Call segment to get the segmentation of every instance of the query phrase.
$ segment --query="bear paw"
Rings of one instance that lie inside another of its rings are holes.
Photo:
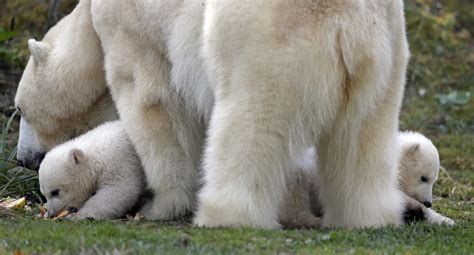
[[[432,224],[442,225],[453,226],[455,225],[455,222],[451,219],[440,214],[431,209],[428,209],[428,212],[427,221]]]
[[[178,192],[174,192],[174,194],[165,197],[164,195],[156,196],[151,200],[144,204],[142,208],[138,212],[142,214],[148,219],[157,220],[167,220],[172,219],[188,214],[192,210],[193,204],[190,200],[188,195],[179,195]]]

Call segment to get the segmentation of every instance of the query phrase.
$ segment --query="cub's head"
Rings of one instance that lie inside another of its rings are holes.
[[[84,22],[75,22],[73,13],[60,22],[47,33],[42,41],[29,40],[28,45],[31,55],[20,81],[15,99],[15,106],[22,116],[18,153],[18,159],[23,165],[33,169],[37,169],[46,151],[57,145],[83,133],[106,121],[118,118],[112,101],[106,89],[105,73],[102,67],[103,58],[100,43],[91,25],[89,30]]]
[[[39,180],[41,193],[47,198],[47,210],[49,216],[54,216],[64,210],[69,210],[74,209],[79,210],[89,198],[93,195],[94,189],[94,183],[90,176],[89,165],[88,159],[83,151],[77,148],[69,149],[64,149],[60,146],[47,153],[39,169]]]
[[[403,132],[399,134],[402,151],[400,161],[400,184],[402,189],[406,194],[422,203],[427,207],[431,207],[432,203],[432,187],[438,177],[439,169],[440,165],[438,152],[436,148],[429,139],[418,133],[412,132]]]

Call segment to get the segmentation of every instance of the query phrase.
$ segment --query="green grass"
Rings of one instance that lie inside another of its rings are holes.
[[[37,172],[24,168],[16,167],[16,136],[11,136],[10,132],[17,120],[17,113],[16,111],[2,124],[2,134],[0,142],[0,198],[4,198],[10,196],[25,196],[23,195],[33,196],[39,198]],[[18,129],[18,126],[14,127]]]
[[[423,222],[396,228],[353,230],[332,229],[314,230],[285,230],[273,231],[249,229],[206,229],[194,228],[186,221],[150,222],[109,221],[63,222],[34,219],[35,210],[33,205],[33,212],[12,212],[0,211],[0,254],[21,250],[25,253],[105,254],[117,251],[122,254],[181,253],[295,253],[304,254],[308,253],[403,254],[474,254],[474,194],[472,186],[474,179],[474,71],[474,41],[470,33],[474,33],[472,25],[474,4],[467,1],[443,1],[419,0],[407,0],[407,24],[412,56],[408,71],[406,92],[400,118],[401,129],[418,131],[429,137],[439,149],[442,168],[439,179],[434,188],[434,209],[455,220],[457,225],[453,227],[435,226]],[[37,177],[35,173],[25,169],[15,167],[15,144],[18,125],[15,119],[5,118],[0,143],[0,197],[11,196],[38,195]]]
[[[282,230],[278,231],[247,229],[199,229],[182,222],[153,222],[129,223],[117,221],[113,222],[54,222],[24,218],[16,221],[6,220],[0,220],[0,236],[4,236],[2,242],[4,249],[10,251],[21,250],[25,252],[53,253],[59,251],[66,254],[79,252],[102,253],[116,250],[124,254],[130,253],[137,254],[170,253],[209,253],[213,254],[228,253],[240,254],[247,253],[332,253],[336,252],[361,254],[374,253],[391,253],[407,254],[412,253],[435,254],[471,254],[474,250],[473,240],[474,236],[473,227],[465,222],[453,227],[436,226],[419,223],[401,228],[391,228],[356,230]]]

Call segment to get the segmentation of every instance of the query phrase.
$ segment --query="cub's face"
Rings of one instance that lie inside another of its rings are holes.
[[[405,164],[407,166],[404,173],[402,173],[402,187],[406,194],[422,203],[427,207],[431,207],[432,203],[432,189],[434,184],[438,178],[439,168],[439,157],[435,148],[426,147],[424,144],[418,144],[406,152],[408,154],[403,156],[401,164]]]
[[[84,203],[92,196],[91,191],[91,183],[88,182],[87,163],[84,153],[78,149],[72,149],[65,154],[53,149],[45,158],[41,164],[39,171],[40,192],[47,198],[47,206],[48,216],[52,217],[64,210],[78,210],[83,207]]]

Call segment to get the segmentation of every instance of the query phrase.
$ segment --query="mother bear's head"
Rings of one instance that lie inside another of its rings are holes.
[[[45,153],[53,147],[85,132],[106,121],[116,119],[117,114],[111,98],[107,90],[104,71],[102,66],[103,56],[99,40],[94,30],[88,13],[80,13],[77,8],[72,13],[62,20],[47,33],[42,41],[29,40],[28,45],[31,55],[20,82],[15,99],[15,106],[21,114],[20,133],[17,158],[22,165],[32,169],[37,169]]]

